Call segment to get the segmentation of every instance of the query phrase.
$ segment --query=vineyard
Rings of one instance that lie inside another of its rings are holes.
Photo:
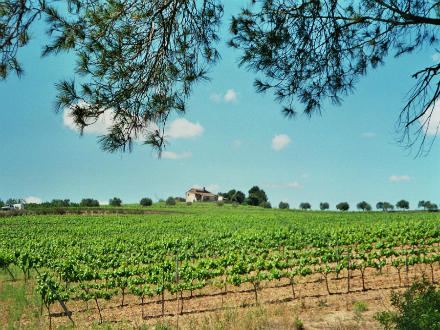
[[[22,281],[36,292],[41,299],[41,311],[50,326],[73,324],[78,321],[100,323],[121,321],[114,309],[135,311],[146,321],[167,317],[176,318],[211,310],[229,308],[232,302],[240,306],[277,303],[316,296],[334,296],[389,287],[399,288],[408,285],[413,277],[423,275],[431,281],[437,281],[440,274],[440,240],[439,215],[435,213],[411,213],[355,212],[351,213],[278,210],[239,206],[187,206],[183,203],[169,210],[181,212],[175,214],[33,215],[0,219],[0,265],[9,281]],[[91,312],[87,319],[80,315]]]

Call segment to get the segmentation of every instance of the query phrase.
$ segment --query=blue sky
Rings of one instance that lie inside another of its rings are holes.
[[[254,75],[237,66],[239,53],[225,46],[227,39],[223,39],[219,45],[222,59],[210,74],[211,81],[197,85],[187,107],[187,114],[183,117],[173,117],[169,122],[170,142],[162,159],[158,159],[149,147],[139,144],[135,145],[133,152],[111,154],[100,151],[96,136],[105,129],[105,125],[96,126],[80,137],[63,115],[54,113],[55,82],[72,76],[74,59],[69,53],[40,59],[43,42],[41,26],[37,26],[33,32],[33,41],[19,53],[19,58],[24,65],[25,75],[19,79],[11,75],[6,82],[0,82],[0,158],[0,198],[4,200],[10,197],[27,198],[31,196],[43,200],[66,197],[76,202],[85,197],[92,197],[104,202],[117,195],[125,202],[137,202],[145,196],[155,199],[184,195],[185,191],[193,186],[203,186],[215,192],[234,188],[246,192],[255,184],[265,190],[273,206],[285,199],[293,208],[308,200],[317,209],[320,201],[328,201],[332,209],[339,201],[348,201],[353,209],[358,201],[366,200],[373,205],[382,200],[394,203],[403,198],[409,200],[412,208],[422,199],[440,203],[440,150],[436,141],[427,157],[414,158],[416,149],[409,151],[397,142],[401,134],[395,130],[395,124],[407,92],[414,82],[409,76],[419,69],[431,64],[437,55],[432,47],[398,59],[390,58],[382,66],[360,79],[355,92],[346,98],[341,106],[326,105],[321,116],[317,115],[310,118],[301,115],[293,120],[286,120],[281,113],[281,105],[273,101],[271,94],[256,94],[252,85]],[[226,30],[232,8],[226,7],[224,29]]]

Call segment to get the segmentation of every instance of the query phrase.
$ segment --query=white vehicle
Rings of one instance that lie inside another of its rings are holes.
[[[14,208],[14,206],[10,205],[6,205],[1,208],[3,211],[13,210]]]

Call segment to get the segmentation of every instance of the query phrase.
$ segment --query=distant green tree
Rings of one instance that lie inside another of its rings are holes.
[[[329,203],[325,202],[321,202],[320,204],[320,208],[321,210],[325,210],[329,209]]]
[[[91,198],[85,198],[81,200],[80,205],[80,206],[85,207],[97,207],[99,206],[99,202],[98,201]]]
[[[257,186],[253,186],[249,191],[248,195],[247,204],[250,205],[256,206],[260,205],[264,202],[267,202],[267,196],[265,192]]]
[[[270,202],[266,201],[263,201],[259,206],[263,207],[264,208],[271,208],[271,206]]]
[[[385,211],[394,210],[394,206],[391,204],[387,202],[384,202],[383,210]]]
[[[311,204],[307,202],[303,202],[302,204],[301,202],[299,206],[302,210],[306,210],[311,209]]]
[[[429,201],[422,201],[424,200],[418,202],[418,208],[422,208],[422,206],[425,211],[427,208],[426,206]]]
[[[3,200],[0,199],[0,207],[3,207],[5,205],[3,201]]]
[[[387,211],[395,209],[393,208],[395,207],[391,204],[387,202],[378,202],[376,205],[376,209],[381,210],[386,212]]]
[[[236,203],[241,204],[243,203],[245,199],[245,195],[244,193],[240,191],[236,191],[234,195],[233,195],[231,200],[234,202],[238,202]]]
[[[342,202],[338,204],[337,203],[336,208],[341,211],[345,211],[349,210],[349,204],[346,202]]]
[[[289,204],[286,202],[281,201],[279,204],[279,208],[282,209],[289,209]]]
[[[364,201],[357,203],[357,209],[359,209],[363,211],[371,211],[371,205],[365,201]]]
[[[168,197],[166,201],[166,205],[167,205],[171,206],[176,205],[176,201],[175,198],[171,197]]]
[[[225,197],[229,200],[232,201],[233,198],[236,193],[236,190],[235,189],[231,189],[231,190],[227,192]]]
[[[109,201],[109,205],[118,207],[122,205],[121,204],[122,202],[120,198],[116,197],[112,198]]]
[[[140,205],[145,206],[151,206],[152,204],[152,200],[149,198],[142,198],[140,201]]]
[[[396,203],[396,207],[400,209],[409,209],[409,202],[405,200],[401,200]]]
[[[50,204],[54,207],[66,207],[70,206],[70,200],[68,199],[60,200],[62,199],[53,199]]]
[[[425,209],[426,209],[431,212],[435,212],[438,211],[438,207],[437,204],[433,203],[432,203],[429,201],[428,200],[425,204]]]
[[[6,202],[6,205],[11,205],[16,204],[18,203],[18,199],[9,198]]]

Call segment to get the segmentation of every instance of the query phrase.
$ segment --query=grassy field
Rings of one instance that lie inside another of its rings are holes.
[[[250,328],[308,328],[374,328],[379,326],[373,318],[375,312],[389,308],[390,290],[400,290],[422,275],[436,282],[440,275],[439,226],[440,215],[434,213],[330,212],[283,210],[225,204],[221,207],[214,203],[169,206],[159,203],[149,207],[126,205],[123,210],[148,210],[152,214],[105,214],[107,207],[99,209],[99,214],[27,215],[0,219],[0,311],[3,323],[8,328],[72,327],[74,322],[77,327],[134,328]],[[59,301],[64,303],[71,316],[71,322]]]

